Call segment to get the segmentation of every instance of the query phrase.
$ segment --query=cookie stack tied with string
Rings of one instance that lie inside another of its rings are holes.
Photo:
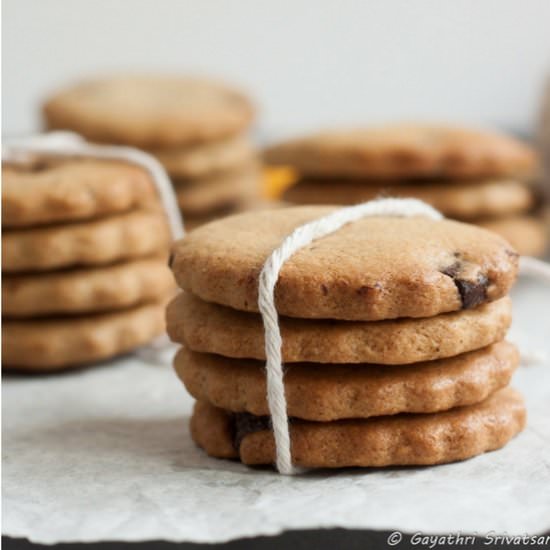
[[[170,240],[169,228],[151,176],[143,168],[120,161],[85,158],[62,158],[30,156],[23,162],[2,162],[2,227],[3,231],[2,340],[3,368],[31,372],[59,370],[102,360],[131,350],[150,341],[164,332],[164,310],[167,299],[174,293],[173,279],[166,265]]]
[[[361,205],[361,216],[346,218],[343,226],[331,227],[332,234],[313,232],[317,240],[309,241],[303,225],[342,211],[329,206],[295,207],[234,215],[199,228],[174,245],[170,264],[182,292],[167,307],[167,329],[172,340],[183,345],[174,359],[175,370],[197,403],[191,421],[192,439],[212,457],[240,459],[244,464],[278,464],[280,471],[290,472],[284,457],[285,426],[290,428],[290,457],[293,466],[312,467],[380,466],[453,462],[502,447],[525,426],[525,411],[521,395],[507,386],[520,360],[516,348],[504,339],[511,320],[511,302],[507,295],[517,275],[518,255],[502,237],[475,226],[442,219],[433,209],[418,201],[385,200]],[[300,227],[294,239],[304,246],[295,252],[285,239]],[[281,350],[284,389],[279,385],[277,352]],[[279,316],[270,314],[271,296]],[[277,325],[280,329],[282,347],[277,343]],[[283,266],[277,276],[277,261]]]
[[[420,199],[432,205],[448,217],[480,225],[500,234],[512,243],[522,255],[541,255],[547,247],[547,238],[544,224],[537,212],[539,204],[537,193],[532,183],[536,169],[536,158],[532,149],[518,140],[499,133],[447,126],[410,125],[400,124],[361,129],[328,131],[275,145],[266,152],[266,161],[274,165],[289,165],[300,174],[297,183],[288,189],[283,198],[292,204],[354,204],[380,197],[411,197]]]
[[[95,142],[131,145],[150,152],[162,163],[173,181],[181,210],[189,228],[237,210],[246,208],[258,199],[260,184],[260,175],[257,155],[247,135],[254,114],[251,102],[245,95],[224,84],[208,79],[171,76],[130,76],[83,82],[54,95],[44,104],[44,114],[47,126],[52,129],[68,129],[76,132]]]

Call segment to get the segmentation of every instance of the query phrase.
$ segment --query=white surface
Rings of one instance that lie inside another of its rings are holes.
[[[262,108],[261,126],[267,135],[279,135],[337,123],[360,123],[399,118],[432,118],[505,125],[528,131],[534,116],[545,73],[550,70],[550,2],[543,0],[424,0],[415,3],[408,0],[317,0],[47,0],[3,0],[3,96],[4,134],[34,131],[38,123],[38,105],[43,96],[64,83],[92,74],[125,71],[198,71],[227,78],[243,85],[256,97]]]
[[[212,542],[247,536],[278,533],[288,528],[345,527],[436,532],[478,532],[537,533],[550,529],[550,363],[521,368],[513,384],[525,393],[529,412],[528,428],[504,449],[461,463],[430,468],[408,468],[370,471],[317,472],[297,477],[283,477],[271,471],[249,469],[235,462],[208,459],[190,440],[187,427],[191,402],[171,369],[127,359],[116,364],[60,376],[40,378],[6,376],[3,385],[3,533],[44,543],[71,541],[163,539],[167,540]],[[549,307],[550,289],[522,283],[515,293],[516,333],[530,349],[550,349]]]

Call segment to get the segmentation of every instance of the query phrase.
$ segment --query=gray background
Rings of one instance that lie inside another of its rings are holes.
[[[430,118],[503,125],[528,132],[536,116],[537,105],[545,75],[550,68],[550,3],[546,0],[336,0],[3,0],[3,128],[5,135],[25,132],[38,127],[37,108],[41,97],[61,84],[83,76],[121,71],[172,71],[199,72],[221,76],[239,83],[255,95],[263,110],[259,125],[264,135],[274,136],[337,123],[367,123],[404,117],[408,119]]]

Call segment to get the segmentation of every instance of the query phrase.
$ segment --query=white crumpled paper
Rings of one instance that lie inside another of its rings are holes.
[[[276,534],[289,529],[337,527],[437,532],[535,534],[550,529],[550,362],[521,368],[513,384],[526,395],[529,417],[527,430],[501,450],[460,463],[429,468],[399,468],[380,470],[319,471],[296,477],[285,477],[269,470],[250,469],[235,462],[211,459],[193,445],[187,429],[192,402],[170,368],[151,364],[134,357],[86,370],[49,377],[5,377],[3,385],[3,534],[43,543],[77,541],[162,539],[172,541],[218,542],[241,537]],[[523,283],[516,293],[515,335],[528,350],[550,350],[549,289]]]

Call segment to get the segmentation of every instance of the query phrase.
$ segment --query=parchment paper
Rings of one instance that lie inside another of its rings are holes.
[[[163,539],[173,541],[218,542],[240,537],[275,534],[287,529],[337,527],[402,530],[406,532],[535,534],[550,529],[550,362],[521,368],[513,384],[526,395],[529,414],[528,428],[505,448],[464,462],[429,468],[400,468],[377,470],[320,471],[293,478],[280,476],[271,470],[249,469],[237,463],[207,458],[190,440],[187,426],[192,402],[170,368],[149,363],[142,358],[126,358],[109,364],[59,376],[37,377],[3,377],[3,534],[43,543],[78,541]],[[515,293],[515,338],[528,349],[550,351],[550,291],[535,283],[523,283]]]

